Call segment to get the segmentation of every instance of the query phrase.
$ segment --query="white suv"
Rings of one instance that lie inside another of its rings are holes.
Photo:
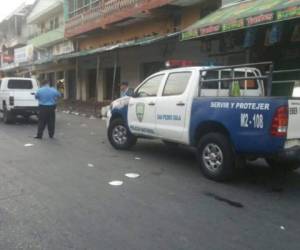
[[[0,83],[0,111],[3,112],[3,119],[5,123],[10,123],[14,121],[17,115],[21,115],[27,119],[32,115],[38,115],[38,102],[35,98],[35,95],[38,88],[38,84],[35,79],[27,78],[3,78]]]

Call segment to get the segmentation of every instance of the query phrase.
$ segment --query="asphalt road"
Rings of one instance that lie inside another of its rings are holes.
[[[215,183],[204,178],[197,167],[193,153],[186,149],[170,150],[158,141],[142,141],[130,152],[116,152],[107,142],[104,122],[60,113],[58,117],[56,140],[46,138],[41,141],[36,141],[31,137],[35,135],[36,123],[27,124],[21,120],[15,125],[5,125],[0,123],[0,250],[21,249],[89,249],[156,250],[199,249],[203,250],[260,249],[300,249],[300,227],[299,223],[300,199],[300,172],[294,172],[288,176],[285,191],[281,193],[270,192],[271,172],[261,161],[241,171],[237,180],[228,184]],[[141,176],[135,180],[123,176],[127,173],[137,173]],[[124,181],[124,185],[116,187],[108,184],[114,180]],[[24,144],[35,144],[26,148]]]

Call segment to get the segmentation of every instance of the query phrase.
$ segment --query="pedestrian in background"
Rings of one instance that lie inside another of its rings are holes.
[[[133,92],[134,92],[133,89],[129,88],[129,83],[126,81],[125,81],[121,83],[120,88],[120,96],[123,97],[128,96],[132,96]]]
[[[42,80],[44,81],[41,81],[41,86],[38,90],[35,96],[39,103],[39,116],[38,129],[36,139],[42,139],[44,131],[46,126],[48,127],[48,133],[50,138],[53,138],[55,133],[55,123],[56,117],[55,113],[56,109],[56,105],[58,100],[61,96],[60,92],[55,89],[56,88],[50,87],[50,83],[46,80]]]

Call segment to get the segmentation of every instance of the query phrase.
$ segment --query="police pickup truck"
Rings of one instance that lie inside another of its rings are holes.
[[[159,138],[168,145],[184,144],[196,148],[197,155],[202,172],[206,177],[218,181],[224,181],[233,177],[238,164],[241,160],[265,158],[270,165],[284,167],[288,169],[296,169],[300,164],[300,99],[284,97],[269,97],[272,81],[271,75],[262,75],[260,71],[252,65],[240,65],[228,67],[188,67],[165,70],[150,76],[136,88],[132,97],[125,97],[112,102],[107,121],[109,141],[114,148],[121,150],[129,149],[137,142],[137,138]],[[265,88],[268,89],[269,95],[265,96]]]

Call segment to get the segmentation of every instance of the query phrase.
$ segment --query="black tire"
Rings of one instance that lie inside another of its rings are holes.
[[[3,121],[6,125],[7,124],[13,123],[15,118],[13,114],[9,111],[8,111],[6,107],[4,105],[3,114]]]
[[[234,150],[230,141],[228,137],[220,133],[210,133],[200,138],[198,145],[197,152],[197,156],[200,166],[202,172],[206,177],[215,181],[221,182],[229,180],[233,178],[235,174],[236,164],[235,158],[236,159]],[[211,159],[205,159],[205,156],[209,158]]]
[[[300,163],[290,161],[286,160],[279,159],[277,158],[267,158],[265,159],[269,166],[273,168],[273,169],[277,168],[275,169],[281,168],[279,169],[284,169],[291,172],[292,171],[294,171],[300,168]]]
[[[127,150],[129,149],[136,144],[137,140],[137,139],[129,130],[127,126],[123,120],[118,118],[112,121],[108,129],[108,138],[111,144],[115,149],[120,150]],[[120,131],[120,133],[124,133],[122,138],[118,139],[118,136],[115,134],[119,132],[117,131]]]

